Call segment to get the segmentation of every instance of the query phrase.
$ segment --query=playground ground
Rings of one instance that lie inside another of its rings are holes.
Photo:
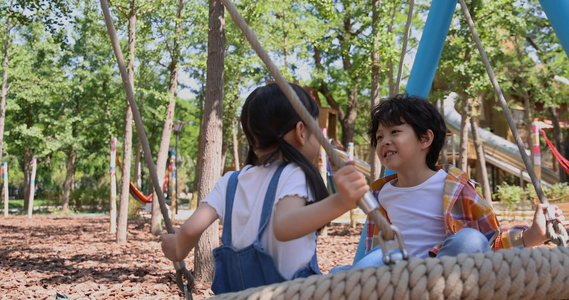
[[[87,216],[37,215],[30,219],[26,216],[12,216],[6,217],[0,216],[0,299],[182,299],[182,295],[175,283],[175,273],[172,263],[161,254],[159,239],[149,233],[149,220],[142,218],[128,222],[128,244],[119,246],[115,242],[115,235],[108,232],[109,217],[105,215]],[[333,223],[328,230],[328,236],[319,238],[318,253],[320,269],[326,274],[334,265],[351,264],[363,224],[358,224],[356,229],[352,229],[347,223]],[[195,299],[203,299],[212,296],[209,283],[197,282],[193,295]],[[522,224],[529,224],[531,220],[518,218],[518,221],[503,221],[502,225],[506,227]],[[193,270],[193,250],[185,261],[188,269]],[[181,225],[183,219],[173,221],[176,226]]]

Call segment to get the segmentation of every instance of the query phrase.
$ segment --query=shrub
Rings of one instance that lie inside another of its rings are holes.
[[[514,185],[508,185],[507,183],[503,183],[498,187],[498,192],[494,195],[503,202],[507,210],[511,210],[515,208],[519,202],[525,199],[526,195],[522,187]]]
[[[547,198],[550,199],[554,199],[569,195],[569,184],[565,182],[561,182],[554,184],[550,191],[550,193]],[[569,197],[568,199],[567,197],[559,200],[565,201],[569,201]]]
[[[569,184],[564,182],[560,182],[555,184],[550,188],[543,185],[541,186],[546,199],[554,199],[569,195]],[[530,199],[534,199],[536,197],[536,193],[533,184],[529,183],[527,185],[527,191]],[[569,198],[559,199],[565,201],[569,201]]]

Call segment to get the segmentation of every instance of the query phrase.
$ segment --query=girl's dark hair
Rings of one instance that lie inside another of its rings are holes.
[[[241,116],[242,127],[249,143],[249,147],[246,164],[261,165],[275,161],[281,156],[284,162],[293,162],[300,166],[306,175],[306,179],[313,193],[315,201],[322,200],[328,196],[328,192],[320,174],[314,164],[311,162],[294,147],[284,140],[284,135],[296,127],[297,123],[302,120],[296,112],[286,96],[275,82],[265,86],[255,89],[247,98],[243,106]],[[317,104],[307,91],[295,84],[289,83],[312,117],[317,118],[319,114],[319,109]],[[254,149],[269,149],[278,145],[275,151],[258,158]]]
[[[426,163],[429,168],[436,171],[436,164],[438,160],[440,152],[445,142],[447,128],[441,115],[433,105],[425,99],[417,96],[410,96],[406,94],[402,94],[383,101],[373,108],[371,114],[371,123],[368,132],[372,146],[376,149],[377,145],[376,133],[380,124],[383,126],[393,126],[400,125],[404,123],[411,125],[418,139],[425,135],[429,129],[433,132],[433,141],[426,157]]]

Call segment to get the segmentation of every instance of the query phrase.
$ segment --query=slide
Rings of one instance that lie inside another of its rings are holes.
[[[479,128],[479,135],[483,143],[486,162],[495,166],[513,175],[520,176],[521,173],[526,182],[531,182],[528,172],[523,171],[526,169],[522,159],[517,145],[484,129]],[[443,101],[446,125],[449,131],[458,135],[460,134],[460,130],[461,116],[454,107],[455,100],[459,98],[458,94],[453,92]],[[550,187],[559,181],[559,174],[542,166],[541,173],[541,181],[543,185]],[[472,139],[470,127],[470,124],[467,124],[469,128],[469,139]],[[532,157],[530,151],[526,149],[528,156]]]

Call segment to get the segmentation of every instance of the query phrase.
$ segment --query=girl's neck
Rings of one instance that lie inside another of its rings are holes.
[[[425,166],[425,168],[418,169],[412,170],[409,172],[397,172],[397,179],[396,187],[411,187],[419,185],[427,180],[437,173],[429,168]]]

